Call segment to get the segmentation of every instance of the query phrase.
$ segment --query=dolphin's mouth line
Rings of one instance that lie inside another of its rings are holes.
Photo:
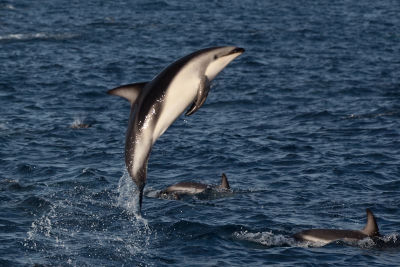
[[[243,48],[238,47],[229,52],[226,56],[238,53],[242,54],[241,53],[245,52],[245,49]]]

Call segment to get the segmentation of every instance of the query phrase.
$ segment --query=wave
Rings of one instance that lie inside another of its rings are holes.
[[[16,41],[35,40],[64,40],[71,39],[75,38],[79,36],[78,34],[68,33],[55,34],[47,33],[27,33],[23,34],[14,34],[0,35],[0,41],[11,41],[18,40]]]
[[[16,9],[15,6],[14,6],[11,4],[0,4],[0,9],[2,9],[15,10]]]
[[[71,259],[70,266],[83,266],[79,264],[93,257],[100,257],[106,260],[112,260],[122,262],[136,261],[136,257],[145,257],[156,233],[148,226],[148,221],[137,213],[137,202],[131,190],[134,185],[128,175],[124,174],[121,178],[118,190],[119,195],[106,190],[97,192],[83,186],[74,186],[69,189],[55,192],[42,198],[31,197],[24,200],[20,207],[30,208],[35,211],[34,218],[23,242],[24,247],[30,251],[43,253],[57,261],[65,263],[65,258]]]
[[[400,113],[400,109],[393,109],[391,110],[386,111],[379,113],[370,113],[357,115],[353,114],[342,118],[343,120],[356,119],[371,119],[384,116],[392,116],[397,115]]]

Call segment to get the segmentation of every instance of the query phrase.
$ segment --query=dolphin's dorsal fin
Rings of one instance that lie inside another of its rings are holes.
[[[128,100],[132,106],[138,97],[140,93],[141,90],[145,87],[148,82],[143,82],[141,83],[137,83],[120,86],[115,88],[108,91],[107,90],[107,94],[120,96]]]
[[[222,175],[221,181],[221,185],[218,187],[221,189],[230,189],[229,183],[226,175],[225,174],[224,172]]]
[[[377,224],[374,216],[370,209],[366,209],[367,217],[367,223],[365,227],[362,231],[365,234],[369,236],[378,236],[380,235],[378,226]]]

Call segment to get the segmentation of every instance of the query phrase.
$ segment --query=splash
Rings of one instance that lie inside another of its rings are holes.
[[[56,207],[51,204],[49,212],[45,214],[38,219],[32,222],[31,229],[27,233],[27,238],[25,239],[24,246],[29,249],[42,252],[46,252],[46,245],[45,247],[46,240],[53,240],[53,246],[56,248],[62,247],[67,250],[69,250],[62,240],[58,227],[53,228],[54,224],[54,221],[57,221],[57,216]]]
[[[391,243],[391,242],[395,244],[395,243],[399,243],[397,242],[398,240],[398,236],[400,236],[396,233],[398,232],[393,232],[393,233],[386,235],[380,238],[385,242],[387,243]]]
[[[118,194],[117,205],[125,210],[129,213],[137,216],[142,219],[139,209],[139,193],[135,184],[126,171],[124,171],[124,173],[120,179],[118,185]]]
[[[125,169],[124,173],[120,179],[118,185],[118,195],[116,205],[124,210],[129,216],[134,216],[131,221],[136,231],[130,234],[134,235],[137,239],[140,239],[140,242],[137,241],[130,244],[126,247],[130,250],[130,253],[135,254],[139,252],[143,253],[145,248],[147,248],[150,244],[152,233],[147,220],[141,216],[139,208],[139,192],[136,185],[130,177]]]
[[[398,249],[400,246],[400,242],[398,242],[398,234],[395,232],[385,235],[381,236],[377,238],[373,238],[373,239],[368,237],[357,241],[352,244],[350,243],[352,245],[358,246],[358,247],[367,249],[372,248]]]
[[[79,118],[75,118],[73,122],[69,127],[72,129],[84,129],[89,128],[92,126],[89,124],[87,124],[83,122],[83,119],[82,119],[78,117]]]
[[[270,232],[266,232],[250,233],[247,231],[239,231],[241,232],[236,232],[232,235],[236,238],[240,240],[249,241],[261,244],[269,247],[284,246],[294,246],[295,242],[293,238],[288,238],[282,235],[274,235],[274,234]]]
[[[147,254],[155,235],[150,228],[147,220],[141,217],[137,212],[137,194],[131,193],[135,191],[128,175],[124,174],[121,178],[118,189],[118,193],[103,191],[99,192],[85,186],[76,186],[58,191],[45,197],[50,204],[50,208],[37,215],[30,228],[24,241],[24,245],[29,253],[39,253],[47,259],[51,259],[51,263],[55,265],[63,265],[80,266],[89,259],[97,258],[105,261],[110,260],[124,264],[135,263],[139,259],[145,258]],[[44,261],[39,264],[46,264],[50,262]],[[35,264],[40,262],[32,262]]]

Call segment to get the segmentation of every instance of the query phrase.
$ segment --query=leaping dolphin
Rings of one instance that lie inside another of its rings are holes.
[[[228,180],[226,175],[223,172],[221,179],[221,184],[217,186],[208,185],[203,183],[188,181],[190,182],[180,182],[176,184],[170,186],[166,188],[159,192],[158,196],[165,196],[172,195],[176,198],[179,198],[179,194],[192,194],[192,195],[200,193],[208,189],[217,189],[221,190],[222,189],[229,190],[230,188]]]
[[[231,46],[223,46],[207,48],[194,52],[183,57],[174,62],[163,70],[149,82],[144,82],[125,85],[109,90],[108,94],[120,96],[129,100],[131,107],[130,117],[126,136],[125,149],[125,163],[129,174],[139,189],[139,210],[142,205],[143,192],[146,182],[148,160],[152,147],[155,142],[189,105],[192,104],[190,108],[186,113],[187,116],[194,114],[204,103],[209,93],[211,81],[234,59],[246,51],[242,48]]]
[[[319,242],[327,244],[339,240],[343,240],[348,241],[355,240],[359,240],[363,239],[367,237],[379,237],[380,235],[377,223],[375,218],[371,210],[367,209],[366,211],[367,215],[367,223],[364,229],[360,230],[352,230],[330,229],[313,229],[307,230],[297,233],[293,236],[296,240],[303,241]]]

